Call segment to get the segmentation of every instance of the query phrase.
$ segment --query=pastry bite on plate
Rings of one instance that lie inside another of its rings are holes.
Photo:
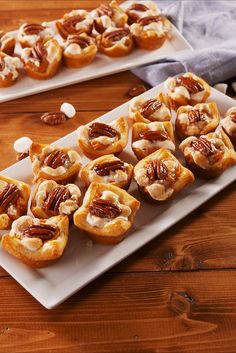
[[[95,35],[100,34],[102,34],[107,28],[112,27],[123,27],[126,25],[128,18],[127,14],[122,9],[115,0],[114,0],[107,4],[102,4],[98,7],[90,12],[90,14],[93,19],[93,27],[94,25],[93,31]]]
[[[11,57],[14,53],[16,41],[14,37],[11,34],[0,31],[0,52],[3,52]]]
[[[107,245],[115,244],[121,241],[134,222],[135,216],[140,206],[140,202],[124,190],[112,184],[92,183],[89,187],[85,195],[82,206],[74,213],[74,224],[80,229],[87,232],[90,238],[95,241]]]
[[[119,117],[119,118],[110,123],[104,123],[96,121],[91,123],[87,125],[81,126],[77,129],[78,138],[78,142],[79,146],[83,152],[88,158],[93,159],[105,155],[109,154],[113,154],[117,155],[121,153],[127,144],[128,140],[128,125],[126,119],[123,117]]]
[[[57,184],[54,180],[45,180],[40,182],[37,186],[31,201],[31,210],[34,216],[42,219],[48,218],[59,215],[66,215],[71,219],[75,211],[79,208],[81,193],[79,187],[74,184],[61,185]]]
[[[171,30],[171,24],[167,18],[162,15],[157,15],[153,16],[148,16],[139,18],[137,22],[132,24],[130,27],[131,32],[137,44],[141,49],[150,50],[154,50],[160,48],[168,38],[168,35]]]
[[[45,41],[53,37],[54,35],[54,31],[45,23],[41,24],[35,23],[25,23],[19,28],[18,33],[18,40],[22,48],[32,47],[37,41],[41,40]]]
[[[228,109],[223,120],[221,122],[222,127],[225,133],[227,134],[235,148],[236,150],[236,107],[231,107],[233,108]]]
[[[26,214],[28,207],[28,202],[30,195],[30,186],[23,182],[1,175],[0,176],[0,230],[9,229],[13,221]]]
[[[129,108],[129,118],[135,122],[142,122],[147,123],[157,121],[163,122],[164,121],[171,121],[171,113],[170,109],[169,100],[167,96],[163,93],[159,93],[156,97],[150,98],[135,97],[130,101]]]
[[[80,177],[87,187],[93,182],[100,183],[109,183],[111,184],[127,190],[129,187],[133,174],[133,166],[130,164],[124,162],[117,157],[112,154],[108,154],[110,155],[105,155],[94,160],[90,162],[84,167],[80,170]]]
[[[93,20],[91,16],[86,10],[80,9],[75,9],[77,10],[73,10],[70,12],[65,14],[62,19],[61,19],[56,22],[56,26],[62,38],[66,39],[70,34],[79,34],[84,33],[91,34],[93,26]]]
[[[94,59],[96,55],[97,51],[97,46],[95,40],[91,37],[86,34],[87,33],[83,33],[79,35],[76,34],[68,36],[66,41],[63,47],[63,62],[67,67],[72,68],[79,68],[87,65],[91,63]]]
[[[208,103],[200,103],[193,106],[187,105],[189,106],[183,106],[177,109],[177,116],[175,122],[175,130],[179,139],[182,140],[189,136],[198,136],[206,134],[215,130],[219,124],[220,120],[220,115],[217,106],[215,102]]]
[[[165,148],[173,152],[175,151],[175,143],[173,127],[171,122],[167,121],[168,122],[153,122],[146,124],[141,122],[133,124],[132,133],[132,149],[134,153],[139,160],[149,155],[157,150],[161,148]]]
[[[19,73],[20,68],[21,70],[22,65],[20,59],[16,57],[12,57],[2,52],[0,52],[0,88],[7,87],[8,87],[16,83],[16,80],[18,79]]]
[[[140,19],[144,17],[151,16],[155,16],[160,14],[160,12],[155,2],[153,1],[145,1],[145,3],[135,2],[135,1],[130,4],[130,5],[125,11],[128,16],[128,20],[129,24],[135,23],[136,22]]]
[[[34,183],[42,179],[49,180],[53,180],[61,184],[67,184],[74,181],[77,177],[79,171],[81,167],[81,159],[79,154],[74,150],[69,148],[52,146],[53,145],[33,143],[32,144],[29,151],[29,155],[32,163],[32,169],[34,176]]]
[[[138,162],[134,169],[134,178],[137,183],[142,196],[149,201],[153,202],[164,201],[173,197],[188,185],[194,181],[194,176],[191,171],[184,167],[170,151],[164,148],[162,148]]]
[[[98,36],[97,39],[100,51],[104,53],[106,55],[112,57],[119,57],[127,55],[132,51],[134,45],[132,35],[129,28],[128,27],[122,28],[109,27],[109,28],[104,31],[103,34]]]
[[[187,138],[180,144],[179,148],[183,153],[186,160],[187,165],[194,173],[200,177],[205,178],[210,178],[215,177],[221,174],[226,169],[232,165],[236,163],[236,153],[230,140],[226,134],[222,130],[215,132],[211,133],[197,137],[192,136]]]
[[[44,220],[43,220],[29,216],[23,216],[13,222],[12,227],[9,233],[3,235],[1,242],[2,248],[10,254],[32,268],[41,268],[49,265],[53,263],[61,257],[67,244],[69,228],[69,221],[67,216],[57,216]]]
[[[171,103],[172,109],[177,110],[178,107],[186,105],[194,105],[198,103],[204,103],[211,94],[211,87],[201,78],[190,72],[187,72],[180,76],[176,77],[169,77],[165,82],[165,86]]]

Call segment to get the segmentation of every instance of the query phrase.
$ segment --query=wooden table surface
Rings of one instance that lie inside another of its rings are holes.
[[[69,299],[57,308],[50,311],[46,310],[11,277],[4,270],[0,269],[0,353],[52,352],[63,353],[98,352],[147,353],[191,353],[195,352],[236,353],[236,238],[235,234],[236,218],[236,192],[234,183],[183,220]],[[127,90],[141,82],[129,72],[111,76],[6,103],[0,105],[0,170],[15,162],[15,155],[12,145],[17,138],[26,135],[39,142],[49,143],[74,130],[81,124],[88,122],[128,100]],[[76,7],[91,8],[99,4],[100,0],[43,0],[0,0],[0,28],[8,30],[16,28],[27,20],[31,22],[49,20],[59,17],[68,10]],[[73,103],[77,110],[77,116],[62,125],[52,127],[44,125],[39,118],[43,112],[57,110],[64,100]]]

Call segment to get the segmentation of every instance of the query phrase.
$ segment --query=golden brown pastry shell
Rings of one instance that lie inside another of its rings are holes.
[[[86,48],[88,50],[82,50],[82,53],[78,55],[74,55],[63,52],[63,62],[66,67],[71,68],[80,68],[89,65],[94,59],[96,55],[97,51],[97,46],[94,44]]]

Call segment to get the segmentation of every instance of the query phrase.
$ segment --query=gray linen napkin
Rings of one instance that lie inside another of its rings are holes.
[[[212,85],[218,82],[221,82],[236,76],[236,1],[209,1],[204,0],[192,1],[164,1],[159,0],[157,4],[162,11],[180,31],[193,47],[194,51],[190,51],[180,52],[167,57],[167,58],[156,63],[133,70],[133,73],[151,85],[154,86],[166,79],[169,76],[173,76],[182,72],[191,71],[202,77]]]

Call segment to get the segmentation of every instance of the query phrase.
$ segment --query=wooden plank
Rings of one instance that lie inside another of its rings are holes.
[[[236,279],[234,271],[208,271],[191,273],[160,273],[134,274],[106,275],[77,294],[56,309],[48,311],[43,308],[27,293],[13,281],[6,278],[0,279],[1,290],[0,295],[1,308],[0,315],[0,353],[51,352],[77,352],[89,353],[122,352],[195,353],[234,353],[236,349]]]

